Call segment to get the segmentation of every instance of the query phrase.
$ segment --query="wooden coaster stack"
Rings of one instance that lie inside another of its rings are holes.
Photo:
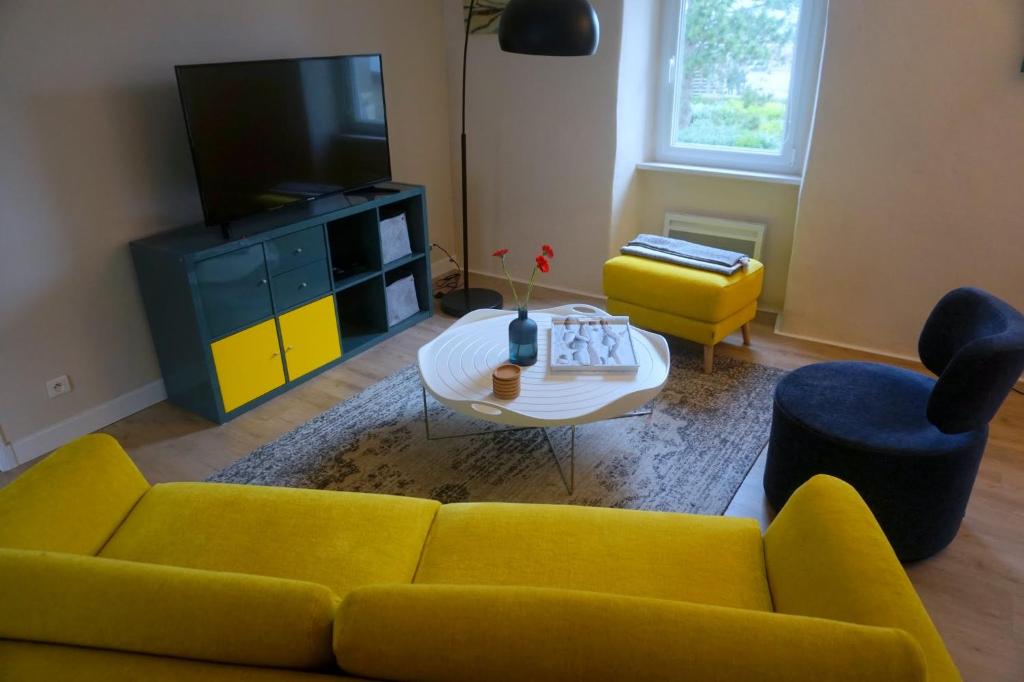
[[[520,390],[520,378],[521,370],[518,366],[511,364],[503,364],[494,370],[492,375],[493,391],[495,397],[504,400],[511,400],[519,396]]]

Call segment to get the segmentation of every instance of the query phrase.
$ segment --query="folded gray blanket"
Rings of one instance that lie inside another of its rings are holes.
[[[749,258],[744,254],[662,236],[649,234],[640,234],[621,248],[621,253],[667,262],[683,266],[729,275],[746,268]]]

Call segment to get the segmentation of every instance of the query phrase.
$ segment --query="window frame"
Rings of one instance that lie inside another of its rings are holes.
[[[673,63],[679,53],[680,42],[685,34],[681,29],[684,19],[681,15],[682,0],[663,0],[662,7],[663,14],[656,116],[654,149],[657,162],[763,173],[801,175],[810,138],[819,71],[822,57],[827,9],[826,0],[802,0],[795,38],[793,65],[786,111],[785,135],[779,152],[762,151],[694,144],[674,147],[671,143],[675,122],[673,102],[677,99],[680,81],[675,78],[679,66]]]

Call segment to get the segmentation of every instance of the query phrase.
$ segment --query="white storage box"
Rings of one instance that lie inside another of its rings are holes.
[[[394,282],[386,287],[386,298],[388,326],[391,327],[410,317],[419,311],[419,306],[416,292],[414,276],[411,274]]]
[[[412,253],[406,216],[403,212],[402,214],[380,221],[380,227],[382,250],[382,262],[388,263]]]

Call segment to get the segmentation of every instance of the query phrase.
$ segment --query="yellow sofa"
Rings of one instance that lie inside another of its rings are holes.
[[[704,373],[711,373],[713,368],[714,347],[728,335],[741,328],[744,345],[750,344],[749,322],[756,316],[758,299],[763,287],[764,266],[758,261],[751,258],[747,267],[731,275],[725,275],[635,256],[619,255],[608,260],[603,266],[603,286],[607,301],[606,308],[612,314],[629,316],[632,323],[642,327],[702,344],[704,351]]]
[[[921,681],[942,682],[961,679],[939,636],[875,520],[852,488],[834,478],[817,476],[796,492],[763,536],[754,520],[567,506],[484,503],[442,505],[430,500],[352,493],[200,483],[148,484],[113,438],[94,434],[66,446],[0,490],[0,677],[4,680],[228,680],[279,681],[327,679],[426,680],[482,680]]]

